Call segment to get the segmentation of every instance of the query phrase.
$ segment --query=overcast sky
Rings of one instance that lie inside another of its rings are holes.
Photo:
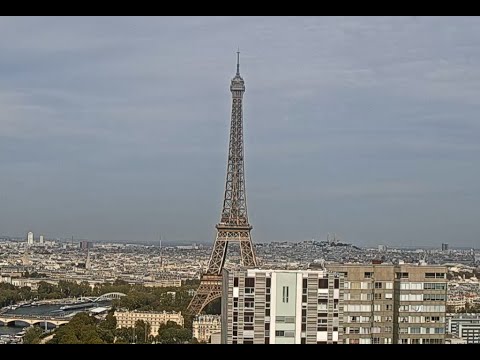
[[[24,236],[28,230],[54,237],[74,237],[95,240],[157,240],[160,233],[169,241],[214,242],[215,224],[219,221],[224,187],[231,103],[229,84],[234,75],[237,45],[241,50],[241,73],[246,83],[244,114],[248,208],[254,241],[325,239],[327,232],[336,232],[343,240],[359,245],[423,245],[480,246],[480,123],[480,18],[426,17],[267,17],[83,17],[1,17],[0,30],[0,235]]]

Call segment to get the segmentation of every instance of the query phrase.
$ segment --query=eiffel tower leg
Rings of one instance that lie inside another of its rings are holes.
[[[227,246],[228,242],[223,239],[219,239],[219,234],[217,231],[217,235],[211,257],[209,261],[207,273],[210,274],[215,274],[220,275],[225,261]]]
[[[221,276],[215,275],[204,275],[201,280],[200,285],[190,303],[187,309],[187,312],[194,315],[198,315],[207,304],[216,299],[221,297],[222,291],[222,283]]]
[[[256,265],[256,258],[254,252],[252,241],[251,242],[250,236],[248,236],[248,240],[240,240],[240,246],[241,260],[243,265],[249,267],[255,267]]]

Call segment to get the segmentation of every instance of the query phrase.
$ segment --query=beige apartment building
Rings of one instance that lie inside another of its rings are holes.
[[[209,342],[212,335],[221,331],[221,319],[220,315],[199,315],[193,320],[192,325],[193,337],[197,339],[200,342]]]
[[[344,278],[343,338],[343,344],[439,344],[445,342],[445,322],[447,293],[446,266],[424,266],[408,264],[395,265],[379,264],[360,265],[354,264],[330,264],[326,266],[329,271],[343,274]]]
[[[183,327],[184,325],[184,319],[181,312],[168,312],[164,311],[162,312],[120,311],[115,311],[114,315],[117,321],[117,328],[134,327],[136,321],[141,320],[145,322],[150,324],[151,328],[150,335],[154,336],[158,335],[158,330],[161,324],[165,324],[169,321],[174,322]]]

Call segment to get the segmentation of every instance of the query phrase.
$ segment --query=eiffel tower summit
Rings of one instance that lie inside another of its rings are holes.
[[[227,171],[223,205],[220,222],[216,225],[217,233],[207,271],[202,275],[200,285],[188,307],[188,311],[192,314],[199,314],[206,305],[221,296],[221,273],[225,263],[228,244],[234,242],[240,244],[241,265],[248,267],[256,267],[256,258],[250,232],[252,228],[248,221],[246,197],[244,163],[243,118],[243,95],[245,91],[245,83],[240,74],[239,51],[237,51],[237,69],[235,77],[231,80],[232,106]]]

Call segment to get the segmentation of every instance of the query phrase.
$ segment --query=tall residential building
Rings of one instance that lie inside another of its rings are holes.
[[[466,344],[480,344],[480,314],[476,313],[468,314],[470,313],[464,313],[460,314],[449,314],[447,317],[448,321],[447,324],[447,332],[460,338],[466,340]]]
[[[342,341],[343,329],[339,321],[343,318],[343,275],[328,273],[323,270],[277,270],[243,269],[223,270],[222,287],[222,343],[233,344],[306,344],[329,343],[334,344]]]
[[[33,245],[34,243],[34,233],[30,231],[29,233],[28,231],[27,238],[27,244],[29,245]]]
[[[343,274],[345,279],[343,322],[343,343],[350,344],[437,344],[445,342],[445,317],[447,292],[446,267],[442,266],[395,265],[379,264],[366,265],[350,264],[331,264],[326,266],[329,271]]]
[[[441,246],[442,251],[448,251],[449,247],[447,243],[442,243]]]
[[[39,238],[39,244],[44,244],[44,235],[40,235]]]
[[[220,332],[221,328],[221,316],[217,315],[199,315],[193,320],[192,324],[193,336],[195,338],[200,342],[209,342],[212,334]]]
[[[145,322],[150,324],[150,335],[154,336],[158,335],[158,330],[161,324],[165,324],[169,321],[174,322],[183,327],[184,325],[184,319],[181,312],[170,312],[162,311],[164,312],[142,311],[115,311],[114,315],[117,321],[117,328],[134,327],[136,321],[141,320]]]
[[[93,248],[93,244],[92,242],[83,240],[84,241],[81,241],[79,245],[80,247],[80,249],[89,249]]]

